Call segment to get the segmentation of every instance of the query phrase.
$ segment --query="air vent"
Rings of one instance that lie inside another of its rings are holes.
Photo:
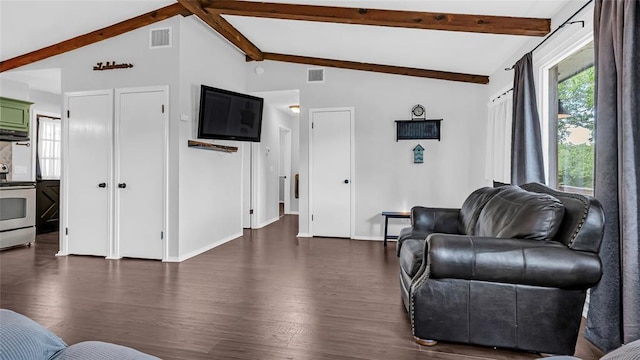
[[[157,48],[164,48],[171,47],[171,28],[157,28],[150,30],[150,48],[154,49]]]
[[[308,71],[308,75],[307,82],[310,83],[323,83],[324,81],[324,69],[322,68],[314,68],[316,69],[309,68]]]

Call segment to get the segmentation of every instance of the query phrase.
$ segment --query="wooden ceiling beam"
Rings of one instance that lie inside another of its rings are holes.
[[[37,50],[0,62],[0,72],[6,71],[35,62],[89,45],[136,29],[160,21],[179,15],[186,16],[191,14],[181,4],[173,4],[147,13],[118,23],[53,45]]]
[[[482,84],[488,84],[490,80],[488,76],[423,69],[373,64],[339,60],[300,56],[271,53],[263,53],[265,60],[285,62],[339,68],[374,72],[417,77],[431,78],[436,79],[471,83]],[[248,61],[252,60],[247,58]]]
[[[219,14],[292,20],[301,20],[323,22],[383,26],[450,31],[533,36],[546,36],[550,31],[551,19],[462,14],[404,11],[305,5],[227,0],[203,1],[203,7],[211,14]]]
[[[178,2],[192,13],[198,17],[213,29],[233,44],[253,60],[259,61],[263,60],[263,56],[262,51],[258,48],[242,34],[223,18],[218,14],[211,14],[203,9],[203,1],[195,0],[178,0]]]

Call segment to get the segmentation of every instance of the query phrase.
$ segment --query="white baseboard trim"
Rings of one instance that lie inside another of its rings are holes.
[[[119,260],[123,258],[121,257],[112,257],[109,256],[105,257],[105,259],[110,260]]]
[[[309,238],[314,236],[309,233],[299,233],[295,236],[298,237],[302,237]]]
[[[68,256],[70,254],[68,253],[64,253],[59,251],[59,252],[56,253],[55,256],[60,257],[64,256]]]
[[[162,262],[181,262],[196,256],[214,248],[237,238],[241,237],[244,233],[240,232],[212,243],[187,253],[181,256],[175,257],[169,257]]]
[[[259,226],[252,228],[255,229],[260,229],[264,227],[273,223],[274,222],[279,220],[280,218],[278,215],[277,217],[270,219],[258,225]]]
[[[290,215],[299,215],[299,211],[291,211],[287,214]]]
[[[383,241],[383,237],[379,236],[355,236],[351,238],[354,240],[358,240],[375,241]],[[388,241],[391,240],[390,238]]]

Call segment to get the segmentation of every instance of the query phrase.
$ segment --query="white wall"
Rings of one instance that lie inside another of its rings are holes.
[[[29,85],[25,83],[20,82],[8,79],[2,78],[2,73],[0,73],[0,96],[15,99],[28,101],[29,97]]]
[[[382,239],[383,220],[379,213],[384,210],[408,210],[414,205],[459,207],[468,194],[475,189],[486,184],[484,177],[484,149],[486,121],[486,86],[410,77],[329,68],[325,69],[325,82],[321,84],[306,84],[306,70],[308,66],[267,61],[259,64],[265,71],[261,76],[252,71],[256,64],[247,64],[250,91],[267,91],[291,89],[300,89],[301,112],[300,117],[300,187],[299,230],[302,235],[309,235],[308,171],[309,159],[309,124],[308,113],[310,108],[355,107],[355,180],[353,184],[355,193],[355,237],[365,239]],[[419,102],[427,108],[427,118],[442,118],[442,140],[395,141],[395,120],[409,120],[411,107]],[[425,147],[425,164],[412,164],[412,148],[419,143]]]
[[[33,115],[39,114],[44,115],[55,116],[60,117],[62,109],[62,104],[63,100],[61,94],[57,94],[31,89],[29,91],[30,100],[34,103],[31,108]]]
[[[168,254],[170,258],[178,258],[178,130],[179,115],[178,106],[179,45],[180,15],[124,34],[16,69],[16,71],[38,69],[60,68],[62,79],[62,93],[68,92],[133,87],[168,85],[170,98],[169,109],[169,158],[168,167],[169,179],[168,186],[169,192],[168,197],[169,221],[167,225]],[[172,48],[149,49],[149,30],[157,27],[172,27]],[[113,61],[133,64],[134,68],[103,71],[92,71],[97,62]]]
[[[253,227],[260,228],[279,219],[278,196],[279,191],[278,184],[279,134],[279,126],[281,123],[281,112],[266,102],[263,108],[263,113],[261,137],[261,141],[254,146],[254,154],[253,158],[255,171],[254,176],[257,181],[257,192],[253,194],[256,198],[254,201],[254,218],[256,222]]]
[[[179,198],[180,227],[179,234],[179,259],[185,259],[227,241],[242,235],[242,171],[245,147],[240,142],[222,141],[214,141],[218,144],[240,147],[238,153],[227,153],[187,147],[187,140],[196,138],[200,90],[201,84],[238,92],[246,93],[246,73],[244,56],[232,47],[216,33],[194,16],[181,19],[180,56],[180,113],[187,121],[179,121]]]
[[[17,70],[53,68],[62,68],[62,93],[88,90],[159,85],[168,85],[170,94],[169,114],[168,205],[168,260],[183,260],[242,234],[241,213],[242,151],[231,154],[188,148],[186,140],[195,138],[200,84],[205,84],[240,92],[246,92],[246,70],[244,56],[197,18],[177,16],[146,27],[23,67]],[[149,28],[172,27],[172,48],[149,49]],[[135,64],[131,69],[104,71],[92,71],[93,66],[100,61],[114,61]],[[234,142],[217,142],[229,145],[240,145]],[[181,115],[185,115],[187,120],[181,121]]]

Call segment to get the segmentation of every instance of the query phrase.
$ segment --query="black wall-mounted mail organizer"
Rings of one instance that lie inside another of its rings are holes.
[[[396,141],[401,140],[430,139],[437,139],[439,142],[441,138],[441,121],[444,119],[430,119],[426,120],[395,120],[397,131]]]

